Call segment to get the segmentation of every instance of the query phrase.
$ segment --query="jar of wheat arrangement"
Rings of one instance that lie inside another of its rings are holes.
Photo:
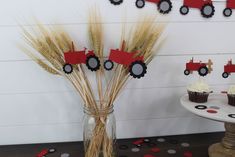
[[[116,153],[116,123],[113,106],[108,106],[110,107],[100,107],[97,109],[89,108],[84,106],[83,130],[83,135],[84,147],[85,157],[115,157]]]

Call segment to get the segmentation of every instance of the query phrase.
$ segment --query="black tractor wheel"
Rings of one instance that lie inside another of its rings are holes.
[[[94,55],[92,55],[88,57],[87,56],[86,65],[87,66],[89,70],[93,71],[97,71],[100,67],[100,60],[98,59],[99,58]]]
[[[184,15],[188,14],[189,10],[189,7],[187,6],[181,6],[180,11],[181,14]]]
[[[223,11],[223,15],[226,17],[228,17],[232,15],[232,9],[228,8],[225,8]]]
[[[184,69],[184,74],[187,75],[191,74],[190,73],[190,72],[187,68],[185,71]]]
[[[145,5],[145,0],[136,0],[136,4],[135,2],[137,8],[143,8]]]
[[[159,12],[163,14],[166,14],[170,12],[172,8],[172,2],[169,0],[162,0],[157,4]]]
[[[204,67],[200,67],[198,71],[199,75],[202,76],[206,76],[208,73],[208,69],[205,65]]]
[[[201,13],[203,17],[208,18],[212,17],[214,15],[215,9],[213,5],[211,4],[205,4],[201,9]]]
[[[104,63],[104,69],[106,69],[108,71],[112,70],[114,66],[114,63],[110,60],[106,60]]]
[[[134,61],[129,67],[129,69],[130,75],[134,77],[135,78],[140,78],[145,76],[143,75],[145,75],[147,71],[147,67],[145,63],[141,61]]]
[[[71,74],[73,71],[73,66],[72,65],[67,63],[67,65],[66,63],[63,67],[63,71],[67,74]]]
[[[124,2],[123,1],[123,0],[110,0],[111,3],[115,5],[119,5]]]
[[[224,72],[223,71],[222,77],[224,78],[228,78],[229,74],[230,73]]]

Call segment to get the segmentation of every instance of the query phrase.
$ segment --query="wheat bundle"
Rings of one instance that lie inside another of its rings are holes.
[[[66,78],[71,83],[82,98],[84,106],[96,113],[93,114],[99,114],[99,109],[104,109],[112,106],[129,79],[132,78],[129,73],[129,67],[121,64],[116,65],[112,73],[111,77],[107,78],[105,70],[102,65],[96,73],[96,81],[98,93],[98,102],[86,72],[84,69],[84,65],[80,64],[73,66],[74,70],[71,74],[65,74],[62,68],[66,63],[64,57],[64,53],[72,49],[74,43],[76,50],[77,46],[73,40],[63,29],[52,26],[49,28],[37,22],[36,28],[30,31],[22,27],[24,39],[30,47],[21,46],[22,50],[28,54],[37,64],[51,74]],[[137,52],[134,56],[143,56],[145,63],[148,65],[156,54],[154,47],[163,31],[164,27],[165,26],[155,23],[155,18],[151,17],[145,17],[132,28],[133,31],[127,31],[123,29],[123,33],[120,42],[120,48],[127,52]],[[96,128],[95,126],[92,139],[87,143],[85,143],[86,147],[86,157],[98,157],[101,149],[103,149],[103,157],[113,157],[113,139],[109,138],[105,130],[105,118],[98,117],[96,120]],[[90,12],[88,28],[90,47],[98,57],[100,59],[101,65],[104,61],[105,55],[104,57],[103,29],[100,15],[95,11]],[[102,117],[106,117],[103,114]]]

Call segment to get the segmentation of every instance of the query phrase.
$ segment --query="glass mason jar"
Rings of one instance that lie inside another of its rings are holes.
[[[93,109],[85,107],[84,107],[83,128],[83,135],[84,147],[85,157],[115,157],[116,153],[115,142],[116,144],[116,123],[113,106],[108,107],[100,109]]]

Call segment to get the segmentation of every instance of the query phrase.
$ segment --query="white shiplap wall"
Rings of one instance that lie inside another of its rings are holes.
[[[83,115],[80,98],[76,93],[71,85],[64,79],[50,75],[41,69],[22,52],[16,47],[17,43],[23,43],[18,24],[19,23],[33,28],[32,17],[36,17],[42,22],[46,24],[62,25],[66,28],[82,47],[87,45],[87,14],[89,9],[95,5],[99,8],[103,17],[105,32],[106,47],[107,51],[111,48],[117,47],[120,36],[120,31],[124,18],[127,22],[127,26],[137,22],[142,15],[157,13],[155,4],[147,3],[145,8],[140,10],[135,7],[135,0],[125,0],[121,6],[114,6],[110,4],[108,0],[22,0],[18,1],[12,0],[5,1],[1,0],[0,11],[0,69],[1,73],[0,78],[0,144],[14,144],[48,142],[69,141],[82,140],[81,120]],[[169,15],[159,16],[159,22],[168,22],[165,34],[166,39],[160,50],[159,55],[148,67],[148,73],[144,79],[131,81],[115,103],[115,111],[117,119],[117,130],[118,138],[122,138],[146,136],[156,136],[174,134],[196,133],[200,132],[219,131],[223,130],[223,124],[200,118],[190,113],[181,107],[179,100],[182,95],[186,93],[186,86],[199,78],[196,74],[186,77],[183,75],[184,65],[193,55],[196,59],[206,61],[210,58],[214,61],[214,72],[206,78],[214,91],[226,90],[230,84],[234,83],[234,76],[227,79],[222,78],[223,65],[231,58],[235,58],[234,54],[235,50],[234,39],[235,29],[235,14],[229,18],[224,18],[222,14],[225,4],[221,2],[215,4],[216,8],[216,12],[214,17],[210,19],[205,19],[201,17],[198,10],[191,9],[189,15],[185,16],[180,15],[178,11],[183,2],[179,0],[173,1],[173,10]]]

